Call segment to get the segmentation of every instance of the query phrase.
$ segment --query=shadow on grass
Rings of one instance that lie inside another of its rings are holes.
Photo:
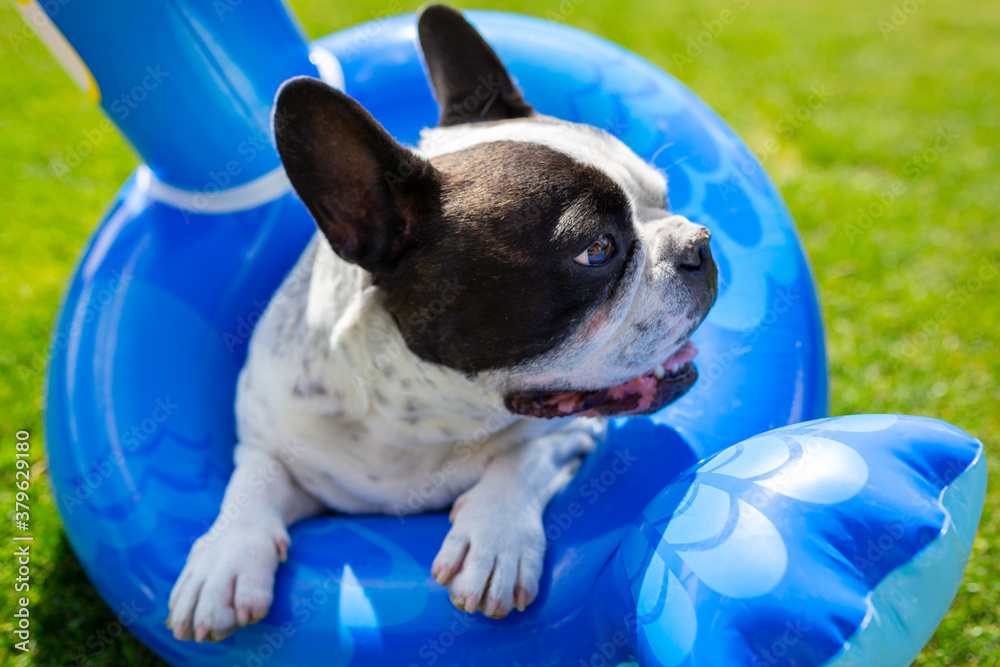
[[[33,627],[36,639],[34,664],[46,667],[94,667],[117,666],[166,667],[163,663],[124,627],[128,621],[128,610],[111,611],[88,580],[69,545],[64,533],[60,531],[57,544],[52,547],[52,570],[46,574],[38,602],[33,609]],[[124,625],[118,618],[119,614],[125,621]]]

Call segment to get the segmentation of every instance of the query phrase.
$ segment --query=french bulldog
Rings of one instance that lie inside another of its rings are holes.
[[[524,98],[496,54],[457,10],[435,4],[418,16],[419,43],[440,113],[439,127],[425,130],[416,149],[401,146],[357,101],[313,78],[301,77],[285,82],[275,98],[276,146],[291,184],[314,218],[319,231],[275,295],[254,330],[237,387],[235,469],[214,526],[195,542],[170,597],[168,625],[179,640],[216,641],[266,616],[272,601],[275,572],[290,547],[288,525],[320,512],[409,514],[450,508],[451,527],[432,565],[432,574],[460,609],[499,618],[530,605],[538,592],[546,544],[541,513],[602,437],[603,417],[653,413],[685,393],[697,379],[691,335],[716,300],[717,276],[706,228],[668,212],[666,177],[606,131],[538,114]]]

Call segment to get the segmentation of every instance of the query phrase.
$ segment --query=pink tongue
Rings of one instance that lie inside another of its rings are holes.
[[[632,414],[645,414],[669,404],[684,394],[697,379],[697,371],[693,367],[682,375],[673,373],[660,379],[651,371],[622,383],[601,390],[583,391],[563,391],[544,393],[529,392],[507,396],[505,402],[511,412],[539,417],[556,417],[574,414],[581,416],[608,416]],[[682,368],[696,357],[699,349],[688,340],[682,347],[662,363],[665,370]]]
[[[672,366],[679,366],[691,361],[697,356],[698,348],[689,339],[683,346],[662,364],[664,368],[668,368]]]

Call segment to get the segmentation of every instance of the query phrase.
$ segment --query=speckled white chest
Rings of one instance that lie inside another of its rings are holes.
[[[239,380],[236,405],[238,448],[261,449],[278,457],[302,487],[336,511],[405,514],[446,507],[480,478],[487,462],[506,449],[564,428],[582,420],[537,420],[514,416],[506,410],[495,378],[486,373],[471,381],[459,372],[418,359],[406,346],[397,328],[378,301],[377,289],[365,284],[365,272],[337,258],[320,236],[315,237],[262,316],[251,341],[248,358]]]

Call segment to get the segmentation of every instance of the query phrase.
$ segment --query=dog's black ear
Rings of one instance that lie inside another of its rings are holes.
[[[460,12],[446,5],[429,5],[421,11],[418,23],[419,38],[435,96],[440,108],[440,126],[448,126],[471,122],[492,121],[531,116],[535,111],[523,98],[500,59],[471,24],[466,21]]]
[[[334,250],[341,257],[364,268],[377,276],[391,271],[408,248],[415,244],[424,224],[437,208],[440,185],[438,174],[431,165],[402,146],[357,102],[345,94],[313,78],[299,76],[284,83],[277,94],[273,119],[277,148],[289,179]]]

